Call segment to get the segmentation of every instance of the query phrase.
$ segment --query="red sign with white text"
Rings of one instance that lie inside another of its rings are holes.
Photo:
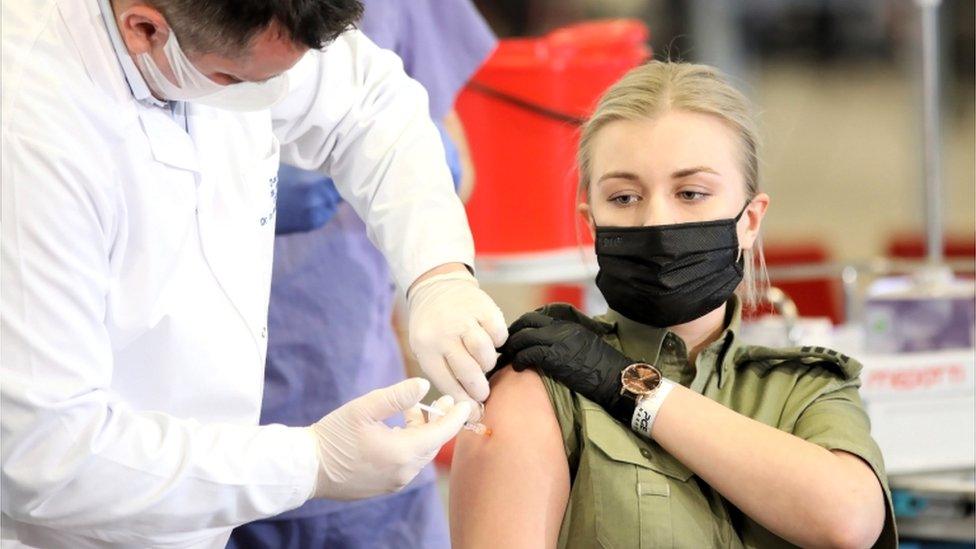
[[[922,394],[946,391],[963,392],[974,389],[974,350],[964,350],[962,351],[944,351],[895,355],[872,355],[862,356],[864,368],[861,376],[862,382],[861,392],[865,397],[874,396]]]

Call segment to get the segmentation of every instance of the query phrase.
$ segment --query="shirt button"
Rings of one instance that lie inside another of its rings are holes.
[[[265,326],[266,327],[262,327],[260,337],[263,339],[267,337],[267,327]]]
[[[640,452],[642,456],[648,459],[652,459],[652,455],[651,451],[645,448],[641,448]]]

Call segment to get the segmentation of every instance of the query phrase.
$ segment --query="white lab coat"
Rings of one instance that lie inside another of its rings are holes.
[[[292,91],[272,112],[236,113],[188,104],[188,132],[163,108],[144,105],[132,99],[94,0],[33,0],[2,3],[2,354],[0,358],[3,535],[37,547],[223,547],[231,527],[301,505],[312,492],[317,463],[313,442],[303,429],[274,426],[257,427],[263,384],[278,159],[332,174],[344,198],[361,214],[403,288],[431,267],[448,262],[472,263],[473,248],[462,208],[454,193],[437,133],[428,116],[426,92],[403,73],[399,60],[351,30],[322,52],[309,52],[290,73]]]

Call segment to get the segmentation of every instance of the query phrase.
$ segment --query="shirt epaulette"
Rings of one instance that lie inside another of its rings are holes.
[[[569,303],[555,302],[546,305],[536,310],[555,319],[575,322],[600,335],[605,335],[611,333],[614,328],[614,324],[601,319],[600,317],[590,317]]]
[[[805,365],[815,365],[832,371],[847,380],[858,378],[863,366],[856,360],[844,354],[829,348],[810,346],[783,348],[774,348],[747,345],[739,348],[735,356],[735,366],[740,366],[750,363],[755,363],[767,369],[798,362]]]

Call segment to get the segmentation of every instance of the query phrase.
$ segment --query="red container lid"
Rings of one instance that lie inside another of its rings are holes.
[[[493,54],[472,80],[470,87],[509,96],[514,99],[563,113],[568,119],[585,119],[600,94],[625,71],[644,62],[651,57],[651,51],[647,44],[649,33],[647,27],[640,20],[624,19],[614,19],[585,22],[557,29],[542,37],[502,40]],[[558,82],[558,93],[554,93],[553,84]]]
[[[589,232],[576,211],[575,157],[579,126],[591,113],[599,97],[626,72],[650,58],[647,27],[637,20],[608,20],[583,23],[559,29],[539,38],[504,40],[460,95],[455,106],[464,123],[478,181],[466,209],[475,241],[480,275],[509,269],[524,279],[537,262],[539,269],[533,280],[577,279],[567,274],[581,265],[580,247],[588,248]]]

